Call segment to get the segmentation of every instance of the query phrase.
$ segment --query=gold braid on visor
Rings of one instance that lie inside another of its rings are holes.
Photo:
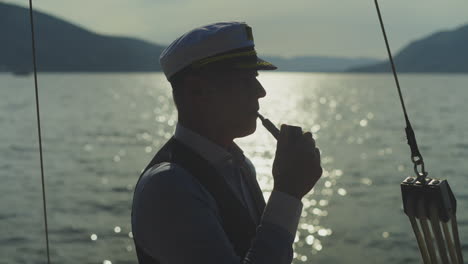
[[[257,54],[255,50],[250,50],[252,51],[246,51],[234,53],[231,53],[217,56],[205,58],[195,62],[191,64],[193,68],[200,68],[208,64],[221,61],[223,60],[241,57],[244,57],[257,56]]]

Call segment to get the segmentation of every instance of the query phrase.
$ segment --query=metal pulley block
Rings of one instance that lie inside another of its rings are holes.
[[[463,259],[458,232],[458,227],[456,219],[456,200],[447,180],[432,179],[424,177],[408,177],[401,183],[401,187],[404,211],[409,218],[418,243],[422,258],[425,264],[449,263],[458,264],[463,264]]]

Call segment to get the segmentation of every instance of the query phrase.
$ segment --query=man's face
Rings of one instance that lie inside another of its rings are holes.
[[[258,99],[263,97],[267,94],[257,78],[258,75],[257,70],[230,70],[220,72],[213,75],[208,78],[208,85],[210,90],[210,98],[208,108],[212,113],[210,114],[217,126],[222,128],[223,133],[227,133],[234,137],[243,137],[252,134],[256,129],[257,112],[259,109],[259,104]]]

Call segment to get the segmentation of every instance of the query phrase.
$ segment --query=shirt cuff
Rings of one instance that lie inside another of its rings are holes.
[[[263,213],[262,220],[269,223],[277,225],[285,229],[294,237],[297,229],[303,206],[302,202],[298,199],[288,194],[278,191],[272,191],[270,197]]]

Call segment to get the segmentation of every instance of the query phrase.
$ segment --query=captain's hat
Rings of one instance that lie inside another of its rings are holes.
[[[254,41],[251,27],[243,22],[222,22],[204,26],[194,29],[183,35],[170,44],[160,55],[160,63],[168,81],[177,73],[187,69],[199,69],[205,67],[212,67],[217,68],[228,67],[234,69],[247,69],[270,70],[278,69],[274,65],[257,57],[254,47]]]

